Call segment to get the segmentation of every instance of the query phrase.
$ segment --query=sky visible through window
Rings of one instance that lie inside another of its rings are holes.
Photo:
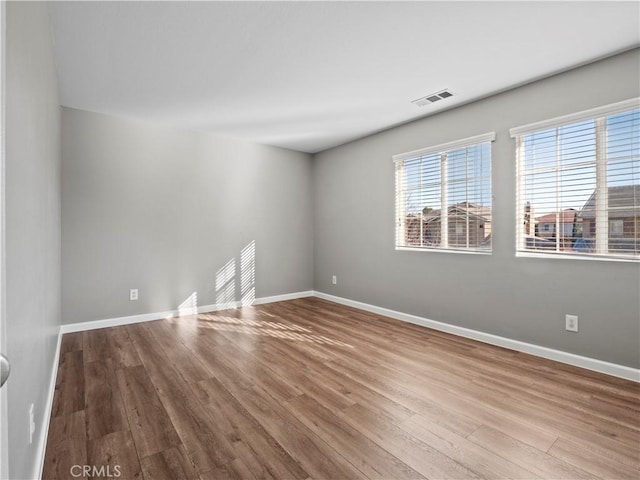
[[[555,128],[551,128],[524,136],[524,200],[535,206],[536,216],[572,208],[579,211],[594,192],[596,185],[596,129],[594,119]],[[447,189],[449,206],[463,202],[468,202],[485,207],[491,207],[490,166],[490,144],[486,143],[447,152]],[[640,184],[640,109],[609,116],[606,121],[607,183],[609,187]],[[406,214],[418,214],[425,210],[441,210],[442,161],[440,152],[404,161],[404,169]]]
[[[590,120],[540,131],[524,136],[524,200],[534,206],[537,216],[571,208],[579,211],[595,191],[596,185],[596,121]],[[606,120],[607,182],[608,187],[635,185],[640,184],[640,110],[608,116]]]
[[[448,206],[466,202],[485,207],[491,207],[491,168],[490,142],[458,149],[447,152],[446,166],[446,179],[448,202]],[[442,168],[442,158],[440,152],[404,161],[405,200],[406,214],[419,214],[424,211],[440,210],[442,206],[441,202]]]

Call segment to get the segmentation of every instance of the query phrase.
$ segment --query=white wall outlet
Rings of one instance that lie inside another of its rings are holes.
[[[576,315],[571,315],[567,314],[566,316],[565,314],[565,320],[566,324],[565,327],[567,331],[578,332],[578,316]]]
[[[337,284],[337,277],[338,276],[334,275],[332,277],[332,284],[335,285]]]
[[[138,300],[138,289],[130,289],[130,299],[131,301]]]
[[[34,410],[34,404],[32,403],[29,408],[28,413],[29,438],[29,444],[33,444],[33,436],[35,432]]]

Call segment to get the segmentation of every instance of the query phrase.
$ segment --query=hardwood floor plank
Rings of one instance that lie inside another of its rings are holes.
[[[83,350],[71,351],[64,354],[59,366],[56,381],[54,397],[51,416],[54,417],[62,415],[66,415],[77,411],[84,410],[85,404],[85,386],[84,373]]]
[[[229,441],[240,458],[245,459],[256,478],[270,477],[275,478],[304,478],[308,475],[301,466],[263,427],[260,422],[247,411],[238,400],[229,393],[221,382],[214,378],[199,383],[197,393],[203,404],[214,420],[217,426]],[[256,461],[260,466],[256,468]]]
[[[123,432],[117,432],[106,435],[98,439],[88,441],[87,452],[87,465],[98,468],[102,468],[106,475],[92,475],[92,478],[114,478],[119,471],[119,477],[133,480],[144,479],[143,475],[141,471],[139,460],[131,434],[127,431]]]
[[[93,330],[83,332],[83,344],[84,362],[88,363],[92,361],[103,360],[109,357],[109,349],[107,333],[108,329],[104,328]]]
[[[276,477],[272,475],[267,467],[268,462],[261,461],[256,455],[252,448],[242,441],[237,441],[233,443],[234,449],[245,463],[256,480],[275,480]]]
[[[388,422],[357,404],[343,411],[335,414],[338,419],[356,429],[390,453],[423,475],[428,478],[445,478],[476,479],[480,478],[474,471],[466,467],[439,450],[413,436],[393,423]]]
[[[154,339],[167,356],[165,362],[170,363],[173,368],[182,378],[187,383],[194,383],[211,377],[211,373],[206,367],[185,345],[180,342],[176,342],[176,338],[166,321],[154,321],[141,325]]]
[[[499,385],[487,378],[485,384],[492,385],[495,391],[503,394],[498,398],[492,398],[491,403],[496,408],[527,419],[538,425],[545,425],[558,432],[579,433],[586,435],[600,435],[606,440],[613,439],[626,441],[627,444],[640,444],[640,433],[637,421],[638,417],[625,419],[624,412],[617,408],[615,414],[609,409],[597,409],[592,406],[590,397],[584,393],[582,398],[578,395],[568,395],[561,385],[547,386],[542,392],[537,387],[526,392],[508,385]],[[561,390],[565,394],[558,395],[555,390]],[[538,408],[541,403],[545,404],[545,409]]]
[[[299,462],[310,475],[319,478],[361,478],[361,474],[354,467],[339,456],[329,447],[299,423],[292,421],[290,413],[283,408],[280,403],[264,390],[252,384],[256,377],[248,377],[241,375],[233,368],[233,360],[222,354],[215,345],[204,344],[197,344],[194,348],[203,360],[210,364],[210,369],[216,371],[216,377],[224,386],[242,405],[254,418],[258,419],[271,436],[279,442],[288,453]],[[206,387],[210,382],[201,382],[201,386]]]
[[[391,421],[399,422],[411,416],[416,412],[367,387],[357,380],[331,368],[331,365],[316,360],[302,352],[276,345],[268,345],[261,353],[263,358],[271,364],[280,363],[285,363],[293,365],[304,365],[309,372],[308,376],[315,379],[322,379],[315,381],[321,385],[343,395],[346,403],[353,404],[357,403],[366,407]],[[470,431],[476,429],[476,424]]]
[[[115,372],[122,395],[131,432],[139,455],[145,457],[168,450],[181,444],[179,437],[157,394],[145,368],[141,366],[123,368]]]
[[[237,450],[240,458],[247,458],[251,465],[254,458],[262,465],[270,477],[277,479],[281,478],[302,479],[306,478],[308,475],[301,466],[284,448],[280,443],[276,441],[269,435],[265,435],[263,429],[251,430],[243,431],[243,437],[234,443],[235,446],[239,443],[249,448],[251,455],[245,455],[249,452],[240,448]],[[256,472],[259,476],[263,476],[260,469]]]
[[[304,424],[337,450],[351,463],[369,478],[391,478],[395,479],[414,478],[421,479],[425,477],[389,452],[379,446],[356,429],[341,421],[331,412],[306,395],[302,395],[286,403],[287,408]]]
[[[479,424],[490,424],[519,440],[546,451],[557,437],[556,433],[542,431],[534,424],[524,419],[511,416],[506,412],[495,409],[489,404],[480,401],[465,390],[461,390],[462,395],[457,395],[449,390],[441,388],[436,385],[409,379],[405,381],[399,381],[397,376],[379,377],[374,369],[355,365],[353,362],[347,363],[332,362],[328,365],[364,383],[372,389],[385,394],[415,412],[427,415],[435,413],[440,409],[456,414],[452,416],[441,415],[441,421],[454,420],[458,422],[462,419],[472,419],[468,423],[475,422]]]
[[[640,479],[640,469],[627,465],[625,461],[614,454],[604,455],[594,450],[592,445],[587,442],[570,441],[560,437],[549,450],[548,453],[553,456],[594,474],[603,478],[614,479]]]
[[[217,345],[226,345],[230,342],[221,335],[213,335],[211,329],[207,328],[211,318],[215,318],[218,312],[212,313],[203,313],[196,316],[173,317],[166,320],[167,325],[174,335],[178,339],[185,345],[189,347],[203,341]]]
[[[72,477],[71,468],[75,465],[85,465],[87,461],[87,454],[85,420],[85,411],[76,411],[76,412],[51,418],[48,435],[53,441],[47,442],[43,472],[43,479],[66,479]]]
[[[74,351],[83,351],[83,332],[75,332],[73,333],[69,333],[62,335],[60,350],[60,354],[59,363],[61,362],[65,354]]]
[[[281,401],[285,401],[300,395],[303,393],[299,385],[290,378],[280,376],[271,369],[263,365],[252,356],[229,346],[216,347],[216,349],[221,355],[225,356],[228,362],[233,363],[233,367],[236,369],[253,383],[267,392],[275,399]]]
[[[348,462],[338,455],[320,439],[299,422],[295,420],[287,410],[277,401],[257,387],[245,384],[239,384],[228,378],[222,377],[219,382],[224,386],[251,416],[258,421],[264,430],[268,432],[292,459],[298,463],[303,470],[295,478],[305,478],[310,475],[319,478],[348,478],[353,479],[362,478],[362,474]],[[212,388],[217,390],[216,383],[211,381],[201,382],[201,386],[208,391],[210,397],[215,395]],[[251,437],[247,437],[247,442],[251,441]],[[260,451],[256,455],[260,458]]]
[[[525,444],[493,428],[483,425],[467,438],[471,441],[516,464],[530,471],[543,478],[582,479],[596,478],[596,476],[582,469]]]
[[[182,446],[177,446],[140,459],[142,471],[146,480],[197,480],[200,478],[193,464]]]
[[[401,423],[400,428],[473,471],[483,478],[492,479],[510,478],[517,479],[531,479],[539,477],[530,471],[521,467],[468,440],[463,436],[417,414],[415,416]]]
[[[113,365],[113,370],[117,369],[142,365],[142,363],[129,336],[125,327],[116,327],[107,329],[106,328],[107,346]]]
[[[247,350],[241,355],[251,358],[252,365],[258,364],[272,373],[267,374],[277,385],[277,390],[287,392],[288,396],[281,397],[282,402],[287,400],[303,393],[315,398],[321,403],[336,409],[343,409],[355,404],[353,400],[326,381],[318,382],[313,378],[314,374],[298,371],[297,367],[300,363],[288,356],[282,350],[275,353],[269,349],[269,344],[263,344]],[[273,395],[273,387],[269,385],[258,384],[263,388],[271,393],[274,398],[280,398]],[[287,390],[282,387],[289,384],[296,388]],[[262,377],[259,372],[255,371],[254,376]],[[310,366],[307,362],[307,371]],[[323,368],[323,364],[318,367]]]
[[[221,466],[211,471],[205,473],[200,476],[201,480],[255,480],[255,478],[245,464],[239,459],[237,459],[229,463]]]
[[[154,339],[142,325],[131,325],[128,331],[134,343],[164,407],[178,435],[191,459],[196,466],[199,473],[203,473],[231,461],[237,457],[232,448],[217,427],[211,418],[198,401],[189,386],[166,359],[171,356],[158,345],[154,343]]]
[[[87,437],[92,440],[108,434],[129,429],[119,387],[117,383],[111,358],[103,359],[84,364],[86,417],[87,425]]]

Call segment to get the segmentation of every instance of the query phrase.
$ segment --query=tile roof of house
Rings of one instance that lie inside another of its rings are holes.
[[[449,216],[457,211],[464,214],[468,214],[473,218],[479,219],[487,221],[491,221],[491,208],[479,205],[469,202],[460,202],[462,203],[455,204],[448,207]],[[423,218],[426,222],[430,222],[440,218],[441,210],[439,209],[426,213]]]
[[[631,185],[627,186],[621,186],[609,187],[608,192],[608,202],[609,218],[625,218],[629,217],[640,216],[640,185]],[[581,210],[578,217],[588,219],[595,218],[595,190]]]
[[[573,223],[576,215],[577,211],[573,209],[568,209],[560,212],[556,212],[544,215],[536,218],[537,223],[556,223],[556,219],[558,219],[560,223]]]

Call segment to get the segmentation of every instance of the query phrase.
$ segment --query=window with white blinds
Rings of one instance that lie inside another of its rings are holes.
[[[518,252],[599,257],[614,257],[630,260],[640,260],[640,111],[638,98],[632,100],[510,130],[517,143],[517,220],[516,231]]]
[[[396,179],[396,249],[428,249],[475,252],[491,252],[492,205],[491,188],[491,142],[496,138],[494,133],[487,134],[394,156]]]

